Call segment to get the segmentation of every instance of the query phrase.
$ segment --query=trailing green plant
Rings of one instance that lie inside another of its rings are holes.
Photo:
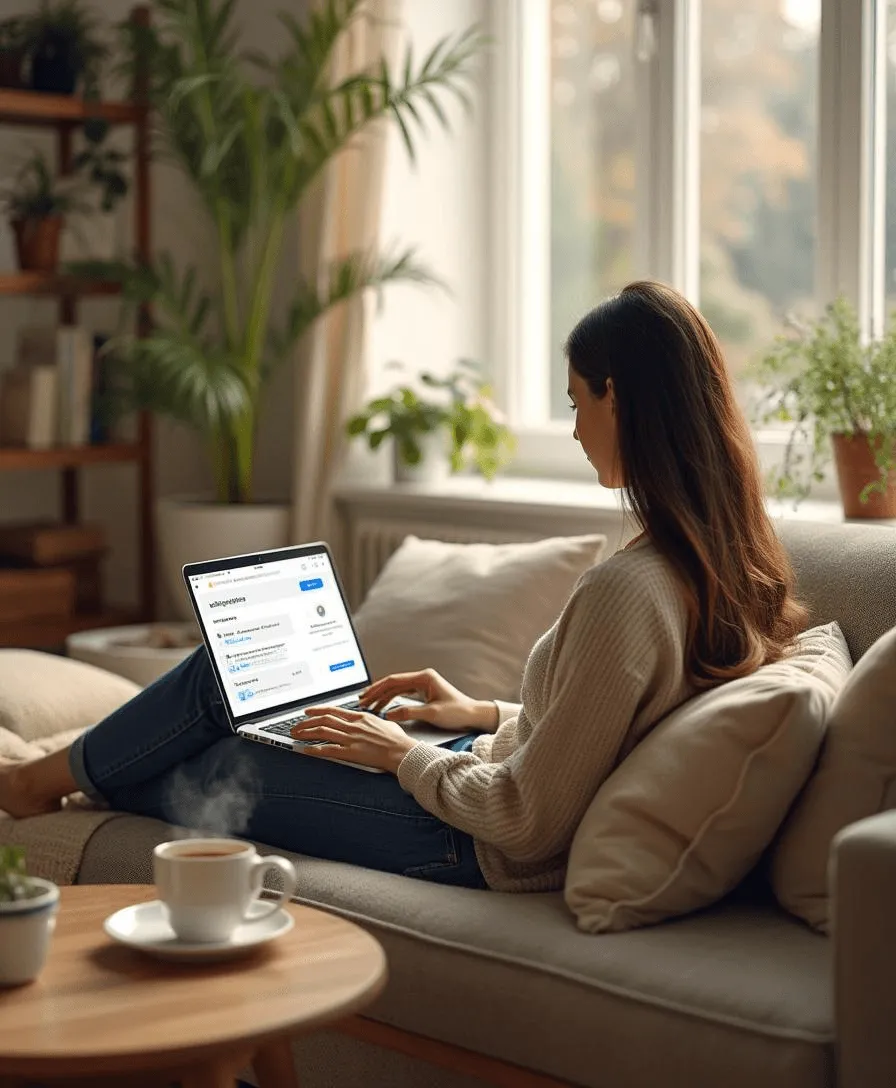
[[[15,846],[0,846],[0,903],[7,902],[13,902],[33,897],[41,893],[41,889],[33,883],[27,874],[24,848]]]
[[[419,464],[423,455],[420,440],[424,435],[445,430],[452,473],[471,467],[490,480],[511,459],[517,443],[491,399],[491,388],[481,377],[479,367],[472,360],[460,359],[455,370],[443,378],[424,371],[419,376],[419,382],[429,390],[441,390],[431,400],[408,384],[400,385],[386,395],[375,397],[346,423],[346,433],[351,437],[365,436],[371,450],[377,450],[387,438],[394,440],[400,460],[411,466]]]
[[[783,423],[791,425],[782,463],[773,470],[769,485],[777,497],[806,498],[812,482],[821,480],[831,455],[830,437],[839,434],[865,435],[869,439],[880,476],[865,487],[860,497],[864,503],[874,491],[885,492],[889,474],[896,470],[896,332],[892,329],[880,340],[864,341],[855,311],[847,300],[839,296],[816,321],[801,323],[792,320],[793,334],[779,337],[765,356],[754,367],[752,373],[762,391],[756,405],[755,417],[759,423]]]
[[[393,70],[384,59],[334,84],[330,78],[332,57],[341,37],[356,20],[367,17],[362,0],[327,0],[311,6],[302,23],[287,11],[280,14],[284,42],[280,55],[268,60],[243,52],[233,21],[234,0],[155,0],[150,27],[125,24],[129,71],[146,73],[148,98],[158,122],[157,145],[177,161],[192,186],[212,228],[215,281],[206,289],[195,266],[181,266],[165,253],[146,266],[133,261],[80,264],[76,272],[121,281],[125,299],[133,305],[152,307],[154,326],[145,338],[118,336],[109,348],[118,382],[119,404],[151,410],[186,424],[201,435],[214,467],[219,501],[250,502],[261,398],[273,371],[292,355],[298,341],[326,311],[366,290],[401,280],[431,285],[437,281],[409,249],[388,253],[354,252],[337,259],[322,276],[306,280],[282,270],[284,228],[332,159],[381,118],[396,124],[411,157],[417,132],[425,131],[427,118],[449,127],[442,99],[446,92],[470,106],[467,84],[482,38],[473,30],[440,41],[418,62],[409,47],[399,68]],[[282,320],[273,311],[274,290],[288,277],[294,288]]]
[[[56,176],[44,152],[35,149],[25,159],[13,179],[5,184],[0,193],[0,198],[11,220],[40,219],[72,213],[89,211],[91,207],[82,199],[83,186],[79,185],[77,179]]]
[[[24,43],[26,54],[31,57],[41,51],[46,51],[64,62],[80,75],[82,90],[85,98],[98,98],[102,66],[109,56],[109,49],[100,36],[100,24],[94,13],[79,0],[41,0],[40,8],[32,15],[24,18]]]

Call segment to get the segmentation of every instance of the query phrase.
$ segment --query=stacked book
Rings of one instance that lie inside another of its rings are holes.
[[[100,611],[102,598],[101,561],[107,549],[104,529],[97,524],[27,523],[0,524],[0,616],[5,622],[71,616],[74,612],[87,613]]]
[[[80,445],[105,440],[104,430],[99,420],[98,406],[102,391],[102,368],[98,355],[105,338],[93,335],[82,326],[24,328],[19,333],[15,366],[0,375],[0,445],[34,448]]]

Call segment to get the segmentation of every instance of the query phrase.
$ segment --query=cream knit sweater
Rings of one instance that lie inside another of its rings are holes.
[[[454,752],[420,742],[401,760],[398,781],[430,813],[473,836],[481,870],[490,888],[501,891],[543,891],[563,887],[570,844],[582,816],[602,781],[659,719],[693,693],[683,673],[686,615],[681,589],[670,566],[645,538],[582,575],[556,624],[533,646],[522,681],[522,705],[500,704],[498,732],[477,737],[471,752]]]

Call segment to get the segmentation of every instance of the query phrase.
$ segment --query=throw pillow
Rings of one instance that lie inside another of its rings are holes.
[[[598,562],[607,540],[602,534],[507,544],[459,544],[408,536],[389,559],[354,618],[372,677],[432,667],[472,698],[518,701],[523,670],[534,643],[556,621],[581,574]]]
[[[832,840],[841,829],[858,820],[896,806],[896,627],[879,638],[857,663],[833,705],[817,771],[811,779],[786,820],[771,859],[772,888],[781,905],[823,933],[829,932],[828,863]]]
[[[139,692],[140,688],[130,681],[101,669],[56,655],[29,650],[1,649],[0,654],[0,729],[6,729],[28,742],[66,731],[85,728],[97,722]]]
[[[619,931],[657,922],[712,904],[736,886],[750,870],[775,833],[811,770],[822,742],[826,716],[851,667],[849,651],[836,622],[804,633],[790,657],[692,697],[660,721],[599,788],[573,838],[564,895],[581,929],[591,932]]]

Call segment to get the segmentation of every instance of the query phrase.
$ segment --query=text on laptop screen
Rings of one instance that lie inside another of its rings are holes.
[[[318,696],[352,685],[360,686],[367,682],[366,670],[327,554],[316,553],[258,565],[189,578],[233,715],[240,717],[294,701],[313,702]]]

